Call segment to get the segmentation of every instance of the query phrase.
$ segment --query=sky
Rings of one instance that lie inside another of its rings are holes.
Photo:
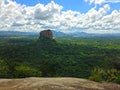
[[[0,0],[0,31],[13,31],[32,32],[38,32],[45,29],[49,29],[67,33],[77,32],[96,33],[100,34],[103,33],[120,33],[120,0]]]

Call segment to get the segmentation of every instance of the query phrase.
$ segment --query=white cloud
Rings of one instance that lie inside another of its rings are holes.
[[[57,4],[52,1],[50,1],[52,2],[46,5],[41,4],[37,4],[37,5],[30,7],[31,6],[26,6],[18,4],[17,3],[12,1],[13,0],[4,0],[1,2],[0,9],[0,29],[3,30],[3,29],[6,30],[11,29],[13,30],[21,28],[19,29],[24,30],[26,31],[27,29],[30,30],[38,30],[42,29],[39,27],[44,27],[47,22],[49,22],[48,20],[54,19],[58,17],[62,8],[63,7]],[[41,21],[42,20],[44,21]]]
[[[52,1],[46,5],[40,4],[40,3],[34,6],[29,6],[21,5],[17,3],[10,0],[7,0],[7,2],[1,3],[0,10],[0,30],[10,30],[29,31],[39,31],[44,29],[48,29],[48,28],[65,32],[83,31],[85,32],[94,33],[99,32],[97,33],[102,33],[118,32],[116,33],[120,32],[120,20],[119,22],[120,16],[120,11],[118,10],[113,10],[112,13],[109,14],[110,6],[107,4],[97,10],[95,9],[97,8],[92,8],[86,13],[82,13],[75,11],[70,10],[66,11],[62,11],[62,6],[59,5]],[[98,3],[97,1],[96,3]]]
[[[95,4],[101,4],[105,2],[105,0],[85,0],[85,1],[90,3],[90,4],[94,3]]]
[[[100,4],[107,3],[119,3],[120,1],[120,0],[85,0],[85,1],[90,3],[91,4],[102,5]]]
[[[0,0],[0,6],[2,4],[3,0]]]
[[[106,2],[111,3],[120,3],[120,0],[107,0],[104,2],[108,3]]]
[[[92,9],[88,11],[86,15],[91,19],[95,21],[100,19],[105,15],[106,15],[109,10],[110,10],[110,6],[107,4],[102,7],[104,8],[100,8],[97,12],[95,8],[92,8]]]
[[[57,15],[59,15],[62,8],[62,6],[58,6],[60,5],[54,3],[54,1],[50,1],[52,2],[50,3],[45,6],[42,4],[37,4],[35,7],[35,15],[34,13],[35,17],[34,15],[35,19],[41,19],[45,20],[46,19],[47,20],[52,18]]]

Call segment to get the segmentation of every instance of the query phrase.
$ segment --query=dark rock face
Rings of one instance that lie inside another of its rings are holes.
[[[53,38],[53,34],[51,30],[48,29],[48,30],[41,31],[40,34],[40,38],[48,38],[52,39]]]

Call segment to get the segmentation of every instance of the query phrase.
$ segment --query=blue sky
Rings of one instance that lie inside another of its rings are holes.
[[[64,8],[62,9],[66,11],[67,10],[71,10],[78,11],[82,13],[84,13],[88,11],[88,10],[94,6],[94,4],[90,5],[88,4],[90,3],[88,3],[83,0],[53,0],[53,1],[58,4],[63,6]],[[39,3],[45,4],[45,5],[51,2],[52,0],[13,0],[21,4],[24,4],[29,6],[33,6]]]
[[[89,2],[85,2],[84,0],[13,0],[16,1],[18,3],[27,5],[28,6],[33,6],[39,3],[41,3],[45,5],[51,2],[52,1],[53,1],[58,4],[63,6],[64,8],[62,9],[66,11],[67,10],[71,10],[78,11],[82,13],[85,13],[90,9],[95,6],[94,2],[93,4],[89,4]],[[108,3],[111,7],[111,11],[115,9],[120,10],[120,0],[118,3],[114,3],[108,2]],[[102,7],[104,4],[100,5],[95,5],[98,7]]]
[[[5,30],[10,31],[8,30],[21,31],[34,31],[36,32],[41,31],[41,30],[50,28],[51,29],[63,32],[78,32],[97,33],[120,33],[120,0],[0,0],[0,30]]]

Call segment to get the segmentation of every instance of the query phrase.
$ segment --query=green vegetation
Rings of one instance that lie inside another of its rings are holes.
[[[107,69],[107,70],[100,68],[95,68],[92,72],[91,77],[90,75],[89,79],[92,80],[100,82],[102,81],[115,82],[120,83],[120,71],[119,71],[115,69]]]
[[[28,36],[24,37],[24,36],[20,37],[14,36],[12,37],[1,37],[0,40],[0,77],[3,78],[13,78],[34,77],[41,77],[39,76],[46,77],[69,77],[88,78],[97,81],[102,81],[115,82],[120,83],[120,38],[118,37],[88,37],[64,38],[55,38],[55,40],[48,39],[44,38],[38,39],[38,37],[32,37]]]

